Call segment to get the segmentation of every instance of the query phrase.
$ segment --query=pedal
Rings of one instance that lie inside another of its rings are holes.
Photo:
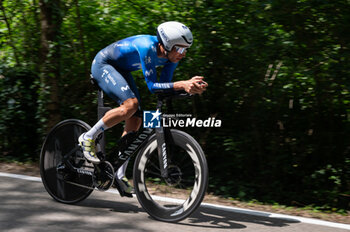
[[[58,172],[64,170],[65,169],[65,165],[62,163],[61,163],[57,165],[56,169]]]
[[[65,172],[64,171],[66,167],[65,166],[63,163],[59,163],[61,164],[58,164],[56,168],[57,174],[57,178],[60,180],[64,180],[64,176]]]

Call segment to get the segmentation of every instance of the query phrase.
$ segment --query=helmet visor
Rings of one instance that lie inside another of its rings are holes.
[[[177,46],[175,45],[174,47],[177,53],[182,54],[183,54],[187,51],[188,47],[183,47]]]

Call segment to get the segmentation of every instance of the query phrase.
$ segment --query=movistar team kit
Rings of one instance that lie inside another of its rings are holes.
[[[129,98],[140,98],[136,85],[130,72],[142,69],[148,87],[151,92],[161,91],[165,91],[173,89],[173,83],[171,82],[174,71],[178,63],[173,63],[165,58],[159,58],[157,55],[157,49],[158,41],[157,36],[145,35],[137,35],[116,42],[103,49],[98,53],[93,61],[91,71],[94,78],[103,91],[114,100],[120,104]],[[163,66],[159,81],[157,77],[156,67]]]

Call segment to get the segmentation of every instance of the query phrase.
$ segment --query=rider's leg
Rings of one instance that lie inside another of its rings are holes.
[[[107,112],[102,119],[104,123],[107,127],[112,127],[121,122],[122,121],[127,120],[137,111],[138,107],[138,102],[137,98],[130,98],[128,99],[122,103],[122,105]]]
[[[118,190],[120,191],[122,196],[132,197],[133,189],[132,185],[131,185],[126,177],[126,171],[129,160],[127,160],[117,171],[115,175],[116,175],[115,181],[120,186],[117,186]],[[131,132],[137,132],[141,124],[142,119],[141,121],[142,114],[140,114],[141,112],[139,107],[139,110],[130,118],[126,120],[125,121],[125,125],[124,130],[122,136],[124,136],[128,133]],[[123,72],[121,73],[125,79],[128,83],[132,92],[133,92],[139,101],[140,103],[140,96],[137,88],[132,76],[129,72]]]
[[[115,182],[115,187],[117,187],[122,197],[123,196],[132,197],[133,189],[132,185],[129,182],[125,175],[126,170],[129,160],[127,160],[117,171],[115,175],[116,175]],[[122,136],[123,136],[130,132],[134,132],[138,130],[140,126],[142,121],[140,117],[136,116],[134,116],[124,121],[126,122],[124,130]]]
[[[142,121],[142,113],[140,109],[140,107],[137,112],[130,118],[125,121],[125,125],[124,130],[122,136],[123,136],[130,132],[136,132],[140,128]],[[140,96],[136,85],[130,72],[121,72],[121,73],[125,79],[129,84],[130,88],[140,102]],[[127,160],[118,170],[116,174],[118,179],[123,179],[125,176],[126,169],[128,164]]]
[[[138,101],[137,97],[131,89],[133,85],[135,85],[131,75],[126,75],[126,78],[112,66],[103,62],[96,58],[96,59],[93,63],[91,71],[100,88],[111,98],[120,104],[120,106],[107,112],[102,119],[101,119],[86,133],[82,134],[79,138],[79,143],[83,149],[85,158],[94,163],[99,163],[100,161],[96,155],[95,146],[95,138],[106,129],[114,126],[120,122],[129,118],[135,113],[138,108]]]
[[[130,132],[134,132],[138,131],[141,125],[142,121],[141,117],[135,116],[133,116],[125,121],[125,125],[124,130],[122,136],[123,136]]]
[[[90,161],[94,163],[99,163],[100,161],[95,153],[95,146],[94,141],[96,137],[106,129],[114,126],[122,121],[129,119],[138,109],[138,102],[137,98],[130,98],[125,100],[122,105],[107,112],[102,119],[97,122],[89,131],[83,134],[79,138],[79,142],[84,150],[84,156]]]
[[[109,128],[114,126],[124,120],[128,119],[137,111],[138,107],[138,102],[137,98],[131,98],[124,101],[121,106],[108,111],[104,116],[104,117],[97,122],[84,136],[86,138],[92,139],[96,139],[97,136],[105,130]]]
[[[125,125],[124,130],[122,136],[123,136],[130,132],[136,132],[140,128],[142,121],[142,120],[140,117],[134,116],[126,120],[125,121]],[[128,160],[118,169],[117,173],[117,177],[118,179],[122,179],[125,175],[126,170],[129,160]]]

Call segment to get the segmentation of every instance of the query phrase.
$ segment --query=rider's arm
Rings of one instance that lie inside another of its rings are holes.
[[[165,64],[162,70],[158,83],[154,83],[154,87],[155,86],[157,87],[153,90],[156,92],[166,92],[174,90],[174,84],[172,81],[174,71],[176,68],[178,64],[179,63],[175,63],[169,62],[170,63]],[[156,88],[159,87],[157,86],[162,87],[162,85],[165,85],[169,87],[170,88],[163,89],[165,88]]]
[[[147,69],[144,71],[143,71],[147,85],[149,89],[152,93],[157,92],[164,92],[173,90],[173,84],[172,82],[158,81],[157,79],[156,68],[154,67],[155,68]]]
[[[163,69],[161,74],[160,81],[158,81],[155,64],[157,58],[148,47],[144,45],[144,46],[138,48],[140,57],[141,64],[143,72],[147,85],[149,89],[152,93],[157,92],[161,92],[172,91],[173,89],[173,84],[171,81],[173,72],[177,65],[178,64],[170,63],[166,64]]]

